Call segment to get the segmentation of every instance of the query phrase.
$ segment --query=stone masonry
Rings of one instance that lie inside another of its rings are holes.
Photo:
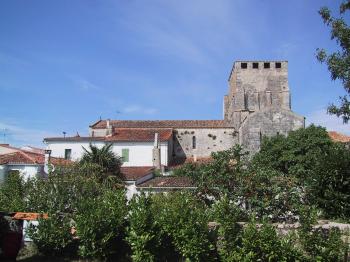
[[[304,128],[304,117],[298,115],[291,111],[291,98],[288,81],[288,61],[236,61],[233,66],[228,82],[229,88],[228,94],[224,96],[224,120],[167,120],[145,121],[121,120],[101,120],[90,126],[90,136],[104,136],[110,134],[114,128],[171,128],[173,132],[173,138],[170,147],[169,157],[175,162],[179,159],[208,157],[213,152],[229,149],[236,144],[242,145],[244,149],[253,153],[259,150],[262,137],[280,134],[287,135],[289,131]]]
[[[298,129],[304,127],[304,117],[298,115],[291,111],[291,97],[288,82],[288,61],[239,61],[234,63],[229,79],[229,93],[224,98],[224,120],[231,124],[239,133],[239,143],[248,151],[255,152],[259,149],[261,140],[263,136],[272,136],[278,134],[287,135],[289,131]]]

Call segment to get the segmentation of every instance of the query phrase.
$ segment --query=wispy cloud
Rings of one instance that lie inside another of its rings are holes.
[[[41,130],[29,128],[24,127],[12,124],[1,122],[0,123],[0,135],[1,133],[0,141],[5,143],[9,143],[15,145],[15,146],[30,145],[43,147],[43,138],[47,137],[54,136],[53,132],[50,132],[45,130]]]
[[[136,42],[144,48],[149,48],[153,55],[168,56],[189,63],[195,63],[199,65],[212,66],[216,63],[213,57],[219,56],[223,56],[227,57],[227,51],[226,47],[232,46],[232,42],[236,43],[244,43],[245,46],[254,44],[251,35],[246,28],[236,25],[242,22],[239,5],[229,0],[221,0],[214,3],[209,0],[177,1],[163,1],[155,0],[148,2],[140,8],[140,2],[128,2],[122,16],[118,17],[118,22],[141,40]]]
[[[314,111],[307,115],[306,120],[307,125],[312,124],[319,125],[327,128],[328,131],[337,131],[346,134],[350,135],[350,125],[348,124],[343,124],[341,118],[337,118],[336,116],[327,114],[326,110],[325,109],[321,109],[321,110]]]
[[[78,77],[80,78],[78,78],[74,80],[76,84],[79,88],[80,89],[86,91],[97,90],[102,89],[99,86],[86,79],[82,78]]]
[[[127,114],[143,114],[150,115],[154,114],[158,112],[158,110],[154,108],[149,108],[139,105],[130,105],[123,109],[125,110],[121,111]]]
[[[0,64],[3,64],[9,66],[25,66],[30,65],[30,61],[29,63],[28,61],[13,55],[11,55],[7,53],[1,53],[0,51]]]

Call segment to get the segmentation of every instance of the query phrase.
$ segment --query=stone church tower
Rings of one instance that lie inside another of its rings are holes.
[[[229,78],[229,91],[228,95],[224,96],[224,120],[234,127],[239,136],[239,142],[246,149],[255,152],[259,149],[260,143],[263,136],[270,136],[278,134],[282,134],[287,135],[289,131],[304,127],[304,117],[298,115],[291,111],[291,99],[288,82],[288,61],[236,61],[234,65]]]

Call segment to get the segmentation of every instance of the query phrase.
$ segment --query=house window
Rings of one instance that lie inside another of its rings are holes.
[[[243,69],[247,69],[247,63],[241,63],[241,68]]]
[[[71,159],[71,151],[73,150],[69,149],[65,149],[65,155],[64,153],[65,159]]]
[[[265,64],[264,62],[264,68],[266,69],[270,68],[270,63],[266,62]]]
[[[259,68],[259,64],[256,62],[254,62],[253,65],[253,69],[258,69]]]
[[[122,149],[122,158],[124,162],[129,162],[129,149]]]
[[[275,65],[276,68],[281,68],[281,63],[280,62],[276,62]]]
[[[195,149],[196,149],[196,138],[194,135],[192,138],[192,148]]]

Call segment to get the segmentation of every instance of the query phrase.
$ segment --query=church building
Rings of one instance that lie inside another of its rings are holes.
[[[195,159],[209,157],[212,152],[226,150],[236,144],[242,145],[244,149],[253,153],[259,150],[260,143],[263,136],[272,136],[278,134],[287,135],[289,131],[304,127],[304,117],[295,114],[291,109],[291,97],[288,82],[288,61],[236,61],[233,66],[228,82],[229,87],[228,94],[224,96],[224,119],[218,120],[151,120],[147,121],[129,120],[100,120],[89,127],[89,136],[59,137],[44,138],[44,141],[54,157],[63,157],[74,160],[79,159],[83,153],[83,145],[86,149],[90,142],[100,147],[107,143],[112,143],[114,152],[123,157],[125,166],[154,166],[154,148],[158,147],[160,152],[159,156],[161,165],[166,166],[182,162],[188,159]]]

